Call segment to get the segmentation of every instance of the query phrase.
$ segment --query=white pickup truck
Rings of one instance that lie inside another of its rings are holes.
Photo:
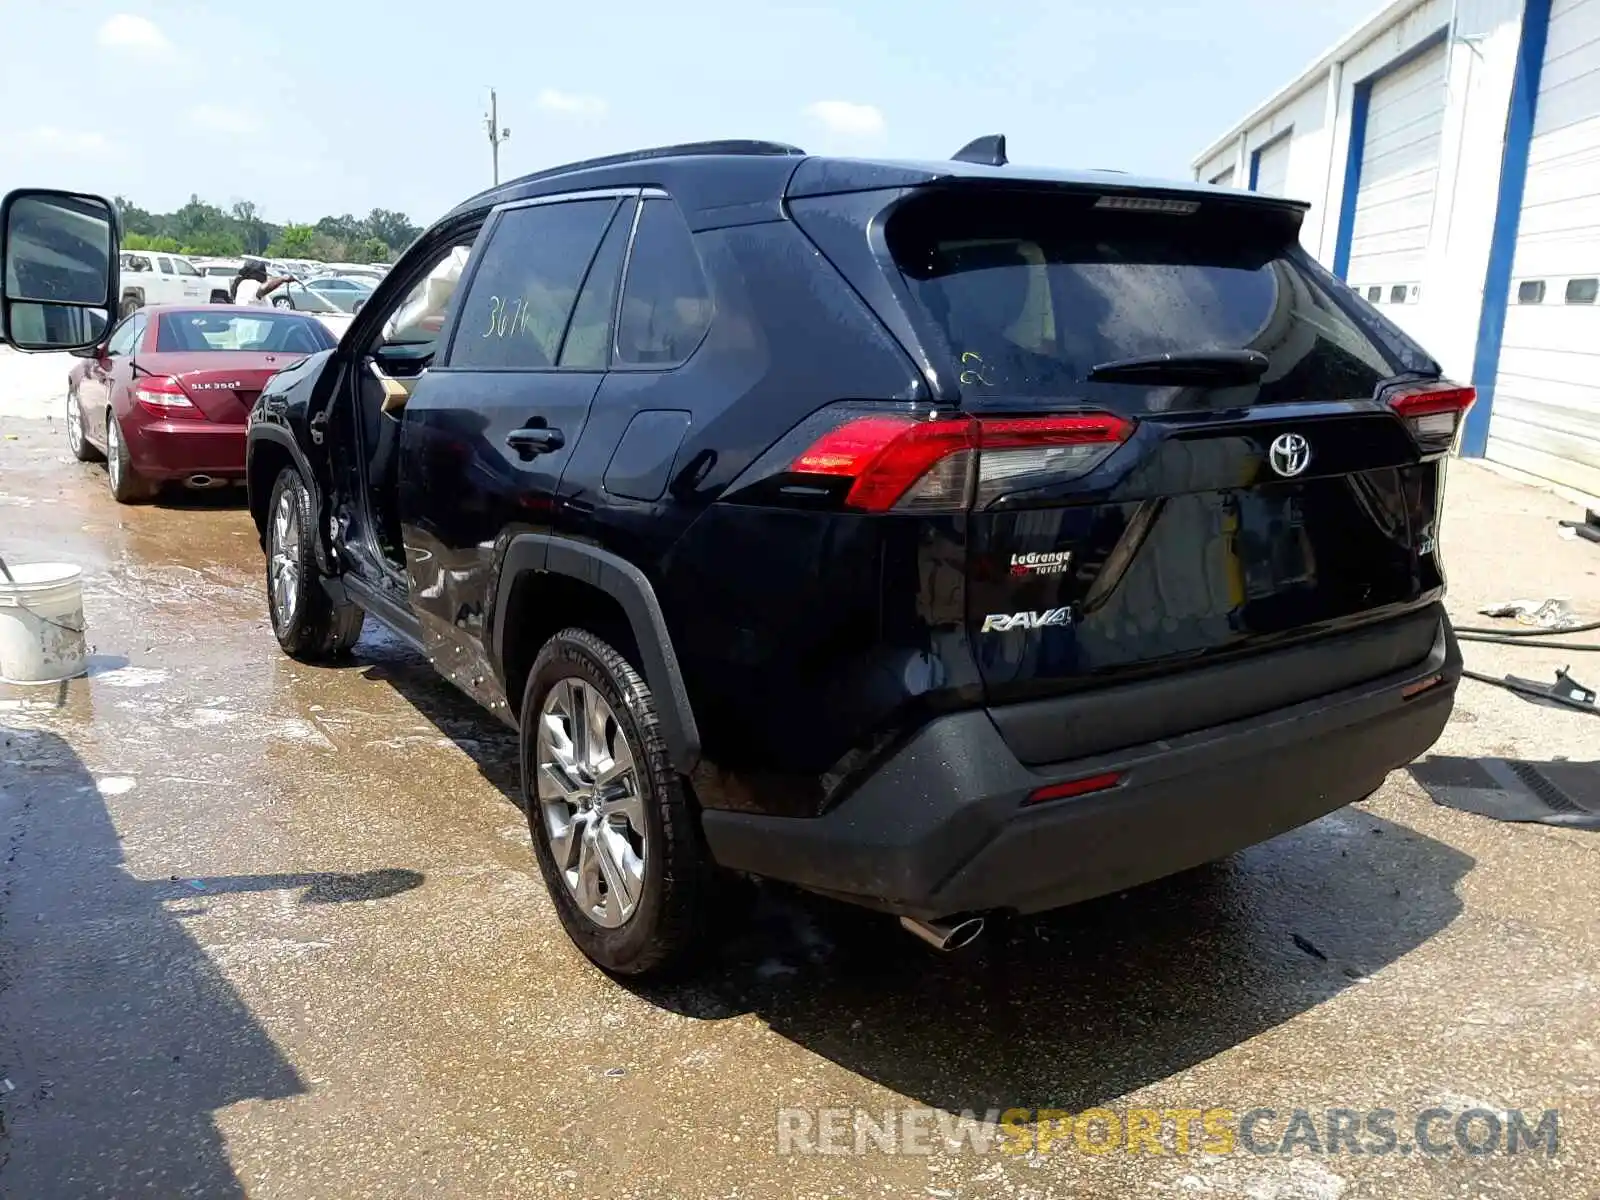
[[[123,250],[120,256],[120,295],[119,316],[126,316],[144,305],[206,303],[207,297],[206,280],[190,262],[178,255],[157,252]]]

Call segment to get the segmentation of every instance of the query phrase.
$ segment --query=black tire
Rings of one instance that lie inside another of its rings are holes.
[[[705,847],[688,787],[673,769],[660,731],[657,710],[649,688],[628,660],[606,641],[580,628],[567,628],[547,641],[530,670],[521,708],[521,783],[536,856],[551,898],[567,935],[597,966],[615,975],[637,977],[675,971],[697,960],[713,941],[714,870]],[[631,915],[619,925],[607,929],[584,913],[558,866],[535,783],[539,769],[537,735],[542,708],[556,685],[573,679],[589,684],[606,702],[614,716],[617,735],[625,738],[633,759],[635,785],[646,825],[643,878],[639,898]]]
[[[158,491],[157,485],[139,475],[132,462],[114,409],[108,408],[105,416],[107,445],[106,450],[108,487],[113,498],[120,504],[137,504],[151,500]]]
[[[141,307],[141,303],[138,297],[132,294],[124,296],[119,309],[119,318],[125,318],[131,315]]]
[[[322,585],[322,575],[317,565],[313,541],[317,527],[308,490],[297,469],[288,466],[277,475],[268,505],[265,545],[267,557],[267,595],[270,620],[282,650],[291,657],[306,662],[324,661],[347,654],[359,639],[364,622],[364,610],[352,603],[335,604]],[[285,532],[278,520],[281,506],[293,511],[295,535],[290,549],[279,547]],[[279,571],[286,564],[292,567],[292,582],[285,576],[281,589]]]
[[[226,304],[230,303],[228,291],[224,290],[213,290],[210,296],[210,303],[215,304]]]
[[[75,388],[69,387],[66,408],[67,433],[69,442],[69,448],[78,462],[102,462],[105,456],[87,440],[80,401]]]

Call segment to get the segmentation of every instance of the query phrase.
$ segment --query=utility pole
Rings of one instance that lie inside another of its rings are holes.
[[[500,143],[510,138],[511,132],[508,127],[501,127],[498,120],[497,99],[495,89],[490,88],[490,109],[484,120],[491,146],[493,165],[493,183],[498,186],[499,178],[498,158]]]

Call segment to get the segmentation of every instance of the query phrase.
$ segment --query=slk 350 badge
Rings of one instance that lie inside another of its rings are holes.
[[[1071,623],[1069,607],[1059,607],[1041,611],[1028,611],[1013,613],[987,614],[980,632],[1004,632],[1016,629],[1036,629],[1055,626],[1065,626]]]

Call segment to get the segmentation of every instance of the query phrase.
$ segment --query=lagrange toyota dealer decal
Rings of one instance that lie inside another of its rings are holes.
[[[1072,556],[1070,551],[1012,554],[1010,561],[1010,573],[1014,576],[1064,574],[1070,567]]]

